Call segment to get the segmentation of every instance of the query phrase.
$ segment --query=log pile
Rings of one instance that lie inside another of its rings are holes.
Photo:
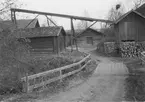
[[[116,50],[116,46],[115,42],[106,42],[104,43],[105,53],[109,54],[107,53],[110,53],[117,51]]]
[[[120,45],[121,53],[122,57],[140,57],[141,53],[144,49],[145,47],[144,46],[145,44],[141,43],[131,42],[122,42]]]

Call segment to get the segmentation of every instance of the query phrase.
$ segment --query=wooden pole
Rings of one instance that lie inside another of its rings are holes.
[[[73,44],[74,42],[76,46],[76,50],[78,50],[77,42],[75,36],[75,32],[73,23],[73,19],[71,17],[71,29],[73,36]]]
[[[26,79],[26,93],[30,92],[29,91],[29,87],[28,78],[28,73],[26,71],[26,77],[25,75]]]
[[[29,22],[27,26],[24,27],[27,28],[36,18],[40,15],[37,15],[34,19]]]
[[[22,9],[12,8],[11,11],[20,12],[30,13],[34,14],[47,15],[59,17],[71,19],[71,18],[74,19],[83,20],[88,21],[92,21],[90,22],[95,21],[104,22],[111,23],[115,23],[113,21],[101,19],[92,18],[86,17],[81,17],[77,16],[69,15],[62,14],[54,13],[43,12],[30,10]]]
[[[56,27],[57,25],[57,24],[47,16],[46,16],[49,21],[50,19],[50,22],[54,24]]]
[[[16,17],[15,11],[11,11],[11,19],[13,23],[16,27],[17,30],[17,26]]]
[[[48,26],[50,26],[49,21],[48,17],[47,19],[47,14],[46,17]]]

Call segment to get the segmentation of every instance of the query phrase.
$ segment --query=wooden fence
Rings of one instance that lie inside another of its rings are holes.
[[[28,76],[26,77],[24,77],[20,80],[23,82],[23,91],[29,93],[27,92],[32,92],[32,91],[41,87],[42,88],[51,83],[52,82],[56,82],[54,81],[60,80],[64,78],[74,74],[80,71],[85,68],[85,66],[89,63],[91,58],[90,59],[90,55],[89,55],[80,61],[76,63],[74,63],[70,65],[65,66],[60,68],[55,68],[57,69],[47,71],[40,73]]]
[[[141,55],[140,59],[142,60],[142,64],[145,64],[145,51],[141,53]]]

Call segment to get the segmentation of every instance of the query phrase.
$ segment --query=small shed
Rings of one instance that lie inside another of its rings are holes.
[[[136,11],[132,10],[128,12],[122,16],[115,22],[114,26],[116,34],[116,40],[119,42],[124,41],[122,42],[127,41],[137,41],[135,42],[145,41],[145,17],[140,13]]]
[[[93,45],[91,46],[96,45],[97,45],[100,40],[102,40],[102,39],[104,36],[104,34],[98,31],[91,28],[89,28],[79,34],[78,36],[77,34],[77,40],[78,46],[83,47],[81,46],[90,45],[88,46]]]
[[[50,27],[45,27],[35,28],[19,29],[14,31],[13,33],[21,42],[21,39],[26,38],[27,38],[28,43],[31,47],[31,52],[34,53],[58,53],[64,50],[66,46],[65,39],[66,34],[63,28],[64,27],[59,26],[55,27],[57,26],[54,26]]]

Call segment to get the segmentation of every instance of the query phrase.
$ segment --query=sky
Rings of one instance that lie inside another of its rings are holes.
[[[107,15],[110,8],[114,6],[115,6],[115,4],[122,2],[124,4],[125,10],[129,10],[127,9],[131,8],[132,3],[130,1],[132,0],[20,0],[21,2],[25,4],[26,5],[21,8],[25,9],[34,10],[46,12],[58,13],[62,14],[66,14],[80,16],[84,16],[84,11],[86,11],[88,12],[88,16],[92,18],[105,19]],[[69,29],[70,27],[70,21],[69,19],[65,19],[53,17],[51,18],[56,21],[57,25],[62,26],[66,29]],[[46,18],[43,16],[41,16],[37,18],[39,19],[41,24],[44,23],[46,23]],[[27,14],[28,18],[34,18],[35,15],[33,15]],[[100,26],[100,24],[96,25],[95,26],[99,28]],[[76,25],[78,21],[74,21],[75,25]]]

